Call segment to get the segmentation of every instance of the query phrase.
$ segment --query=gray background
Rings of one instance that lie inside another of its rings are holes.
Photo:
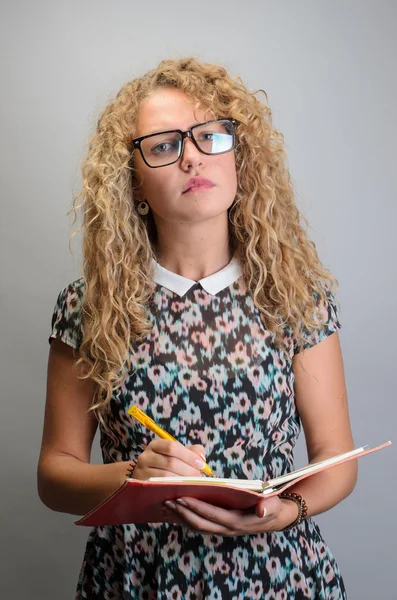
[[[67,244],[72,220],[66,216],[80,181],[80,164],[101,110],[124,83],[156,65],[160,59],[193,55],[203,60],[222,64],[253,89],[264,88],[268,93],[276,127],[284,133],[290,169],[300,207],[308,218],[322,261],[339,277],[343,349],[355,445],[376,444],[395,438],[396,406],[395,386],[396,204],[395,166],[396,158],[396,3],[384,1],[309,1],[291,2],[245,1],[158,2],[49,0],[32,2],[26,1],[2,2],[1,45],[1,296],[1,525],[0,598],[64,600],[73,598],[88,529],[74,527],[72,516],[51,512],[39,502],[36,490],[36,469],[42,434],[50,321],[58,291],[80,275],[80,237],[75,238],[71,255]],[[359,481],[353,495],[317,520],[341,567],[351,600],[394,598],[396,517],[395,445],[361,460]],[[296,466],[305,464],[304,442],[300,439]],[[93,459],[100,460],[97,445]]]

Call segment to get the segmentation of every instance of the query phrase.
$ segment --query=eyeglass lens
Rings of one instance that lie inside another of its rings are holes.
[[[220,120],[211,122],[192,128],[192,135],[202,152],[208,154],[217,154],[227,152],[233,148],[233,126],[231,122],[227,120]],[[152,166],[158,166],[168,164],[177,160],[180,155],[182,144],[182,137],[180,133],[174,131],[166,133],[162,133],[143,139],[141,145],[141,149],[148,164]]]

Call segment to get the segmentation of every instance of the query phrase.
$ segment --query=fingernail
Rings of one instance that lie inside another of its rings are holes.
[[[197,444],[196,446],[196,450],[203,458],[205,460],[206,451],[203,445],[201,444]]]
[[[176,505],[171,501],[165,501],[165,505],[170,508],[174,510],[176,509]]]
[[[183,500],[179,498],[175,501],[182,505],[186,507],[189,505]]]
[[[264,518],[266,516],[267,512],[266,506],[265,508],[264,506],[262,514],[262,518]]]
[[[205,466],[205,462],[200,460],[201,459],[195,459],[195,465],[200,469],[204,468]]]

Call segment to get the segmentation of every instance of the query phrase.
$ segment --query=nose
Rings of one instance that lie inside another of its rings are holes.
[[[195,166],[201,164],[204,155],[201,153],[190,138],[186,137],[184,141],[184,146],[182,154],[180,161],[182,167],[189,165]]]

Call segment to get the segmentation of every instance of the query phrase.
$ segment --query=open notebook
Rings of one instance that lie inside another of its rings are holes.
[[[268,497],[279,494],[297,482],[316,473],[381,449],[391,444],[391,440],[379,446],[373,448],[365,446],[304,467],[276,478],[267,481],[239,479],[228,479],[212,477],[174,477],[152,478],[146,481],[127,479],[119,489],[75,523],[79,525],[92,526],[174,521],[174,519],[167,519],[163,514],[162,508],[166,500],[174,500],[180,497],[193,497],[218,506],[235,509],[244,509],[252,507],[264,496]]]

